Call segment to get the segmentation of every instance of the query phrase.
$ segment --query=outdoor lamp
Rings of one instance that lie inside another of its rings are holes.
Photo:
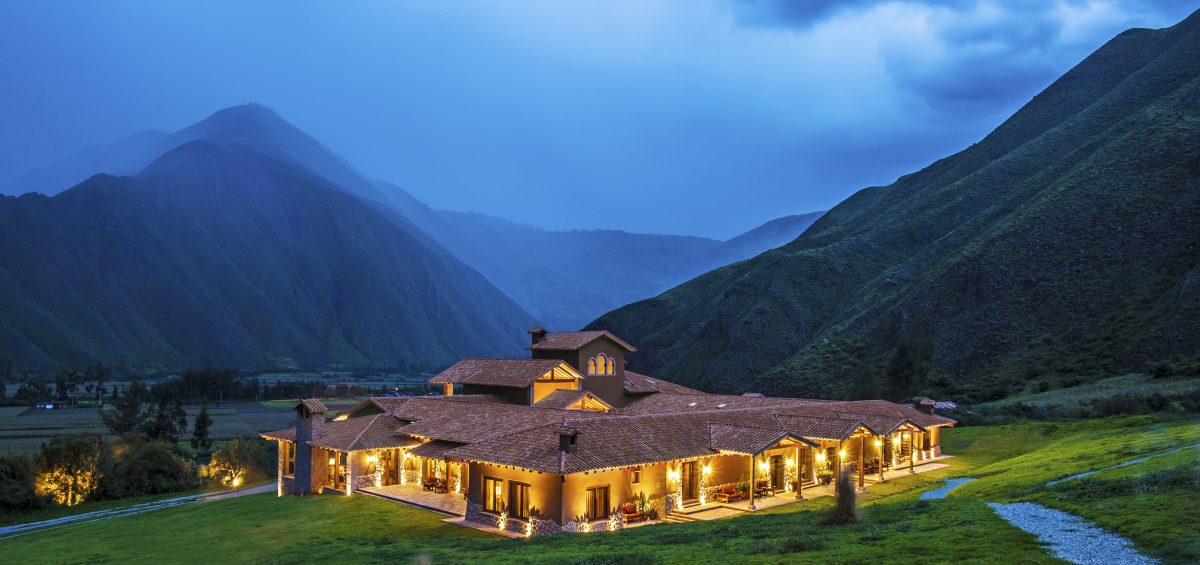
[[[817,461],[821,462],[825,462],[826,456],[824,452],[818,452],[816,456],[817,457]]]
[[[845,450],[840,450],[839,453],[839,458],[843,459],[846,457],[846,453]]]
[[[877,439],[875,440],[875,444],[877,447],[881,447],[883,444],[882,440]]]
[[[331,466],[336,464],[335,458],[331,457],[328,462]]]
[[[709,475],[711,472],[711,468],[709,465],[705,465],[702,469],[702,473],[705,475]]]

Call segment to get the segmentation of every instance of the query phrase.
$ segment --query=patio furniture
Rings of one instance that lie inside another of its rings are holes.
[[[439,479],[435,481],[433,489],[435,493],[448,493],[448,488],[447,481],[443,479]]]
[[[621,509],[622,516],[626,522],[638,521],[647,519],[647,516],[637,510],[637,504],[630,502],[623,505]]]
[[[735,501],[741,500],[742,497],[740,492],[732,485],[724,485],[716,492],[716,500],[721,503],[729,503]]]
[[[772,496],[776,493],[774,487],[769,480],[757,480],[755,488],[756,493],[759,493],[764,496]]]

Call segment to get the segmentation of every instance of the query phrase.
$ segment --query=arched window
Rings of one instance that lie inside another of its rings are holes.
[[[597,374],[596,358],[591,358],[588,362],[588,367],[587,371],[588,375],[593,375]]]
[[[607,362],[607,374],[611,375],[615,375],[615,359],[610,357]]]
[[[604,353],[599,353],[595,358],[595,371],[591,374],[605,374],[607,363],[607,357]]]

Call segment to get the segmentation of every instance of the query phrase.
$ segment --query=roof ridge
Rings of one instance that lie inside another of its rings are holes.
[[[365,432],[382,414],[376,414],[371,416],[370,421],[368,421],[354,438],[347,445],[352,449],[355,445],[361,438]]]

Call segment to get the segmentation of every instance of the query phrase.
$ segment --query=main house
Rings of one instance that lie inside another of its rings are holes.
[[[704,505],[735,505],[751,511],[768,499],[796,498],[847,469],[860,486],[884,480],[885,472],[912,472],[916,466],[941,458],[939,429],[955,422],[934,413],[932,401],[903,405],[881,400],[845,401],[710,394],[624,369],[626,356],[637,350],[606,330],[551,334],[537,327],[531,331],[530,359],[465,359],[428,380],[443,387],[443,396],[369,398],[327,420],[327,408],[317,400],[302,400],[296,407],[296,427],[262,435],[279,443],[278,491],[281,496],[330,492],[421,492],[459,500],[465,520],[530,534],[563,530],[586,531],[622,527],[625,519],[653,514],[665,517]]]

